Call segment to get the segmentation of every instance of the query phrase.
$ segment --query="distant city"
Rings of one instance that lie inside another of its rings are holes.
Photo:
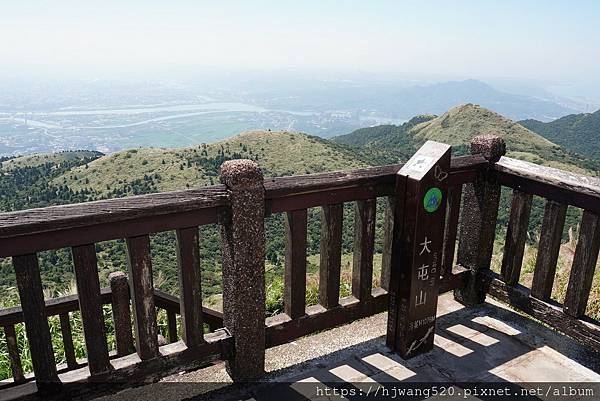
[[[547,122],[568,114],[593,111],[598,103],[558,96],[542,88],[524,87],[516,94],[476,80],[415,83],[400,81],[297,79],[286,77],[243,81],[213,82],[148,82],[130,83],[96,80],[51,84],[15,83],[0,94],[0,156],[11,156],[42,152],[82,149],[95,150],[107,153],[134,147],[185,147],[213,141],[253,129],[298,131],[326,138],[350,132],[358,128],[382,124],[401,124],[417,114],[438,114],[460,103],[477,103],[516,120],[531,118]]]

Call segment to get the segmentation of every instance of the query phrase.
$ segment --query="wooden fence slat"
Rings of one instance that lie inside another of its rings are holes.
[[[71,326],[69,318],[69,313],[64,313],[59,315],[60,324],[63,342],[66,360],[68,369],[76,369],[78,365],[75,354],[73,342]]]
[[[5,336],[6,340],[7,348],[11,365],[12,376],[15,383],[21,383],[25,381],[18,345],[17,338],[14,325],[9,325],[4,327]]]
[[[285,275],[284,298],[284,305],[285,313],[292,319],[299,318],[305,314],[306,299],[306,269],[307,247],[307,209],[302,209],[285,213],[285,229],[286,233],[285,254]]]
[[[177,326],[176,313],[172,311],[167,311],[168,335],[168,341],[169,343],[173,343],[178,341],[177,334]]]
[[[199,234],[198,227],[191,227],[177,230],[177,252],[178,268],[180,291],[180,311],[182,323],[182,337],[185,344],[189,347],[197,346],[204,343],[203,328],[202,303],[201,278],[199,247]]]
[[[59,382],[49,328],[44,301],[43,291],[38,262],[36,253],[12,257],[23,314],[31,355],[34,373],[38,384],[38,388],[52,385]]]
[[[383,239],[382,260],[380,282],[380,287],[387,291],[389,288],[391,263],[391,259],[393,244],[393,228],[395,208],[395,196],[388,196],[385,200],[384,225]]]
[[[588,300],[600,247],[600,216],[584,209],[579,231],[579,236],[574,256],[568,285],[564,305],[564,312],[572,316],[577,317],[584,315]]]
[[[504,248],[501,272],[502,276],[506,283],[510,285],[515,285],[519,280],[523,258],[532,201],[532,195],[514,189]]]
[[[445,229],[442,256],[442,263],[440,275],[444,277],[448,277],[452,274],[458,230],[460,210],[461,205],[462,185],[461,186],[449,187],[448,189],[447,210],[445,224]]]
[[[352,290],[353,296],[361,301],[370,298],[372,290],[373,260],[375,233],[376,199],[368,199],[355,202],[354,238],[353,251]]]
[[[555,276],[558,258],[565,221],[567,205],[548,200],[546,203],[539,240],[538,250],[531,291],[531,296],[544,300],[550,299]]]
[[[319,294],[319,303],[324,307],[328,309],[337,306],[339,303],[341,260],[342,227],[343,221],[343,204],[336,204],[321,207],[321,231],[320,254],[320,271]]]
[[[128,256],[129,276],[129,280],[131,296],[134,314],[134,324],[136,349],[140,359],[145,360],[154,358],[159,355],[158,344],[158,332],[154,299],[152,270],[150,252],[150,240],[148,235],[133,237],[126,238]]]
[[[131,323],[131,316],[129,288],[126,275],[122,272],[111,272],[109,276],[110,285],[112,298],[111,298],[113,322],[115,330],[115,338],[118,357],[132,354],[135,350],[133,344],[132,328]]]
[[[81,315],[86,346],[89,370],[92,375],[108,372],[112,369],[109,359],[108,348],[102,306],[98,273],[96,252],[94,244],[85,245],[72,247],[72,253]]]

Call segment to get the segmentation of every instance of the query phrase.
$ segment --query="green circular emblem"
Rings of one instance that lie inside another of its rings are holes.
[[[423,199],[423,204],[426,211],[430,213],[435,212],[439,207],[441,203],[442,199],[442,193],[440,189],[436,187],[431,187],[426,193]]]

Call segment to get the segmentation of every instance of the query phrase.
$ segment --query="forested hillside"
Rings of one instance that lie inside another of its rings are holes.
[[[593,113],[571,114],[547,123],[531,119],[527,120],[519,121],[521,125],[568,149],[593,159],[600,160],[600,110]]]

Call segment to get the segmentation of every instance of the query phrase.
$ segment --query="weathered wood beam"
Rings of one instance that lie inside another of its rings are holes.
[[[573,338],[585,346],[597,352],[600,352],[600,327],[597,322],[591,320],[586,318],[577,318],[565,313],[559,305],[553,302],[546,302],[530,296],[530,290],[522,285],[510,286],[505,283],[501,280],[500,276],[488,270],[484,279],[489,290],[489,294],[503,302],[513,306],[546,324],[554,329],[567,335]]]
[[[373,270],[373,259],[375,236],[376,199],[372,199],[355,202],[354,232],[353,255],[352,284],[352,295],[361,301],[371,297]]]
[[[285,231],[286,235],[285,244],[285,265],[284,308],[285,312],[290,318],[295,319],[305,314],[306,299],[307,233],[307,209],[302,209],[285,213]]]
[[[98,273],[96,252],[94,244],[72,247],[72,254],[75,271],[78,295],[87,353],[90,372],[92,375],[104,373],[112,369],[109,359],[108,348],[102,306]]]
[[[199,234],[198,227],[190,227],[176,230],[177,242],[177,253],[180,295],[180,310],[182,325],[182,337],[185,344],[189,347],[198,346],[204,342],[203,333],[202,298],[199,244]]]
[[[147,235],[143,236],[126,238],[129,272],[129,282],[134,314],[134,323],[136,350],[141,360],[151,359],[158,356],[158,332],[154,300],[152,268],[150,254],[150,238]]]
[[[567,209],[567,205],[548,200],[546,203],[542,224],[534,274],[531,291],[532,296],[545,301],[550,299],[555,276]]]
[[[4,330],[7,348],[10,361],[11,370],[14,383],[21,383],[25,381],[23,370],[17,339],[16,333],[14,325],[9,325],[4,327]]]
[[[321,233],[320,252],[319,295],[319,303],[326,308],[331,308],[337,306],[339,302],[341,263],[341,251],[342,235],[343,213],[343,203],[321,207]]]
[[[506,157],[502,157],[493,167],[497,173],[497,177],[501,185],[508,186],[512,188],[558,202],[568,204],[600,214],[600,178],[586,176],[550,167],[543,166],[532,163]]]
[[[600,215],[595,214],[587,210],[584,210],[581,221],[576,249],[572,264],[571,271],[564,304],[564,311],[568,314],[575,317],[584,316],[591,288],[598,255],[600,248]]]
[[[458,231],[460,211],[461,205],[462,185],[450,187],[449,186],[447,203],[444,238],[442,257],[441,276],[447,277],[452,274],[452,266],[454,265],[454,261],[456,242]]]
[[[68,369],[74,369],[78,367],[78,364],[76,359],[73,341],[72,335],[72,331],[68,313],[64,313],[59,315],[60,324],[64,351]]]
[[[514,189],[507,230],[501,269],[501,273],[503,278],[507,284],[512,285],[518,283],[520,275],[524,253],[532,201],[532,195],[524,193]]]
[[[380,283],[380,287],[386,290],[389,290],[391,263],[391,258],[393,247],[393,230],[395,206],[396,197],[390,196],[385,198],[384,224],[383,235],[383,240],[382,261]]]
[[[27,254],[29,255],[16,256],[12,258],[23,314],[26,329],[26,333],[30,348],[33,368],[38,387],[42,392],[54,390],[60,382],[57,375],[56,366],[43,294],[43,290],[37,256],[36,254]]]

